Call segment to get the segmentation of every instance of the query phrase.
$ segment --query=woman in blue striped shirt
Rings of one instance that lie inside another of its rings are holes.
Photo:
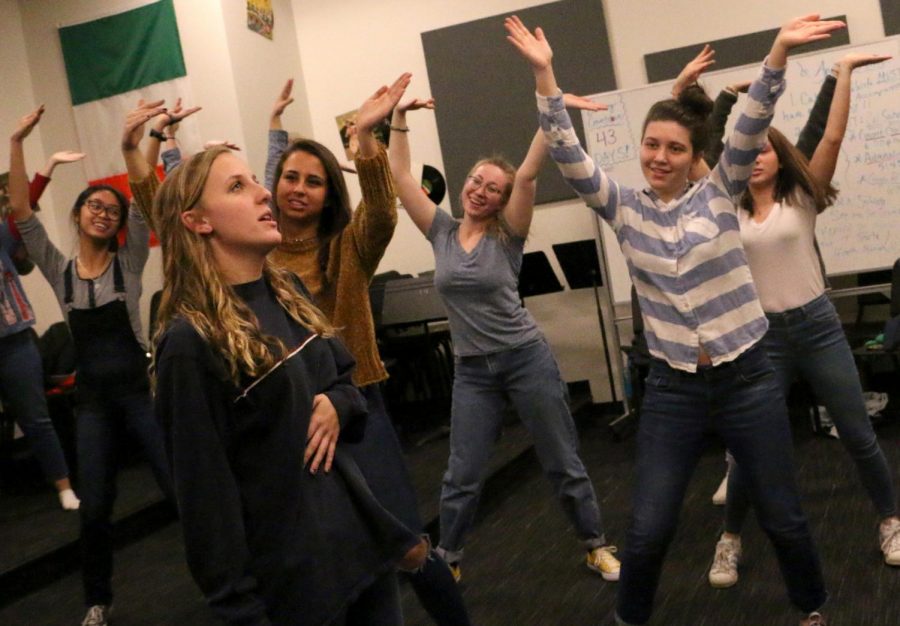
[[[764,144],[776,101],[784,89],[784,69],[789,50],[799,45],[825,38],[844,23],[819,20],[817,14],[791,20],[780,30],[758,78],[749,89],[749,103],[711,174],[691,184],[688,171],[701,157],[710,102],[689,89],[677,99],[656,103],[646,117],[640,149],[640,163],[649,187],[643,190],[624,188],[609,178],[582,149],[566,112],[552,69],[552,51],[540,28],[533,35],[515,16],[506,20],[508,39],[531,64],[536,81],[540,119],[551,155],[570,184],[615,230],[638,293],[650,351],[653,357],[639,430],[632,521],[623,558],[616,614],[618,624],[647,623],[666,551],[676,528],[678,513],[691,474],[703,450],[707,430],[717,430],[747,474],[747,481],[761,524],[774,545],[791,601],[803,614],[801,626],[824,625],[820,609],[827,598],[820,564],[797,493],[785,402],[760,340],[768,328],[743,251],[733,198],[746,188],[756,155]]]

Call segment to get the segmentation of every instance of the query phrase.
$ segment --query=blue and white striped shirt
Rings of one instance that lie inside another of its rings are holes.
[[[538,98],[539,117],[551,154],[567,181],[586,203],[605,219],[616,233],[639,297],[650,354],[666,361],[674,368],[691,372],[696,371],[701,345],[715,366],[732,360],[759,341],[767,330],[767,322],[758,299],[741,242],[739,224],[733,199],[745,189],[759,150],[764,145],[776,102],[784,89],[784,71],[764,67],[750,88],[747,105],[715,168],[708,175],[687,188],[683,195],[670,203],[663,202],[650,188],[639,191],[618,185],[598,167],[580,145],[560,95]]]

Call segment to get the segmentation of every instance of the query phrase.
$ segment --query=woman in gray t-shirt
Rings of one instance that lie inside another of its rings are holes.
[[[518,171],[503,159],[489,158],[477,162],[468,175],[460,199],[465,214],[458,222],[430,202],[411,173],[406,121],[406,111],[433,107],[433,101],[411,100],[395,108],[389,154],[399,197],[412,221],[432,243],[436,261],[435,284],[447,309],[454,349],[455,369],[452,399],[450,456],[441,496],[439,551],[451,567],[458,581],[465,535],[471,527],[491,450],[500,429],[507,397],[533,436],[538,457],[566,513],[587,549],[587,566],[610,581],[618,580],[619,564],[605,538],[598,504],[591,481],[577,453],[577,435],[567,402],[566,387],[547,342],[519,298],[517,289],[524,245],[532,219],[536,176],[547,149],[539,131]],[[567,95],[570,106],[603,108],[586,100]]]

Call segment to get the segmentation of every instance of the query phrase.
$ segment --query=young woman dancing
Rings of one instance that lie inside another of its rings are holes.
[[[761,150],[777,99],[784,89],[783,77],[788,51],[798,45],[824,38],[844,24],[810,15],[787,22],[778,34],[759,76],[749,89],[749,104],[711,174],[691,184],[687,176],[705,148],[706,119],[713,103],[693,90],[653,105],[645,118],[639,158],[649,189],[629,189],[610,179],[581,148],[563,104],[552,68],[552,50],[540,28],[533,35],[516,16],[506,19],[508,39],[531,65],[536,81],[540,119],[552,156],[571,185],[616,231],[640,300],[652,361],[639,429],[632,520],[623,557],[615,619],[621,624],[644,624],[649,620],[665,554],[676,528],[678,514],[689,478],[702,452],[707,429],[713,426],[744,468],[761,524],[773,543],[793,604],[804,613],[802,626],[825,623],[820,610],[827,597],[819,561],[796,488],[785,402],[761,342],[767,326],[741,245],[736,209],[731,199],[746,187],[756,154]]]
[[[852,73],[855,68],[887,60],[888,56],[852,53],[843,57],[835,67],[837,75],[824,132],[809,160],[775,128],[769,128],[767,141],[754,162],[747,192],[741,196],[738,213],[741,237],[759,297],[770,326],[762,342],[774,367],[778,384],[785,396],[797,375],[806,380],[834,420],[841,442],[854,461],[861,480],[879,516],[878,538],[884,561],[890,565],[900,565],[900,520],[897,515],[896,492],[891,472],[867,414],[853,356],[839,318],[825,291],[824,277],[815,246],[816,216],[833,203],[837,192],[831,184],[849,117]],[[739,462],[732,464],[728,476],[725,531],[718,542],[708,579],[713,587],[730,587],[738,582],[738,565],[742,551],[740,532],[749,507],[746,473]]]
[[[356,124],[359,150],[354,162],[363,196],[361,204],[352,212],[345,181],[336,157],[327,147],[310,139],[300,139],[289,144],[287,132],[281,129],[281,115],[291,100],[292,81],[288,81],[274,104],[270,120],[269,155],[266,171],[266,185],[272,192],[283,241],[272,253],[272,261],[297,273],[358,363],[352,379],[364,395],[369,414],[363,439],[346,445],[378,500],[408,527],[423,534],[424,526],[419,514],[416,495],[405,462],[402,450],[382,396],[381,383],[388,377],[377,348],[368,287],[397,225],[396,199],[385,149],[374,136],[374,127],[389,115],[409,84],[410,74],[403,74],[389,87],[382,87],[359,107]],[[464,626],[470,623],[461,593],[444,561],[433,550],[422,570],[406,573],[421,603],[435,622],[442,626]]]
[[[524,161],[518,170],[500,157],[481,159],[470,170],[460,196],[464,217],[458,222],[430,201],[411,172],[406,111],[433,106],[431,101],[411,100],[394,109],[390,148],[391,166],[401,202],[415,225],[431,242],[436,260],[435,284],[448,311],[455,361],[452,396],[450,456],[441,494],[440,551],[459,577],[465,537],[472,525],[492,448],[499,434],[507,401],[511,401],[524,425],[531,431],[539,460],[565,512],[587,550],[586,565],[610,582],[619,579],[619,564],[605,538],[598,502],[590,479],[579,456],[576,429],[568,407],[566,386],[547,342],[528,311],[523,307],[517,288],[525,242],[532,219],[536,176],[547,150],[540,132],[536,133]],[[572,106],[601,108],[583,99],[569,97]]]
[[[53,288],[73,335],[76,350],[77,386],[76,423],[84,593],[88,610],[83,622],[84,626],[105,626],[112,601],[111,575],[113,559],[112,514],[116,493],[116,456],[120,431],[124,430],[138,441],[162,490],[173,501],[161,432],[153,416],[147,372],[147,348],[142,335],[139,306],[142,273],[149,254],[149,229],[141,214],[132,208],[119,190],[104,185],[88,187],[80,193],[70,214],[77,231],[77,256],[67,259],[49,239],[44,228],[29,206],[23,143],[45,112],[43,105],[21,120],[11,139],[10,188],[12,213],[29,255]],[[119,249],[117,235],[127,222],[129,227],[126,243]]]
[[[12,216],[1,215],[0,220],[0,273],[2,280],[0,287],[0,392],[5,406],[15,418],[41,467],[45,477],[54,484],[63,510],[78,510],[80,502],[72,488],[65,456],[50,417],[44,389],[44,376],[41,356],[31,335],[35,320],[34,312],[20,281],[20,267],[23,274],[33,269]],[[29,186],[29,203],[34,209],[49,180],[57,164],[73,162],[82,159],[84,154],[68,151],[53,153],[43,169],[35,175]]]
[[[191,572],[213,608],[229,624],[292,625],[301,624],[396,625],[402,623],[394,566],[422,540],[403,526],[378,503],[340,442],[359,436],[366,403],[351,381],[353,360],[322,313],[312,305],[296,277],[267,260],[267,255],[283,240],[269,204],[271,196],[239,158],[222,146],[195,155],[176,168],[161,186],[153,205],[153,221],[163,247],[164,284],[159,313],[161,335],[155,356],[157,414],[165,431]],[[421,551],[407,566],[420,566],[425,552]]]

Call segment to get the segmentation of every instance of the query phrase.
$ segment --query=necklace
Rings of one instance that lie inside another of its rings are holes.
[[[290,245],[297,245],[318,241],[318,235],[311,235],[313,236],[303,237],[283,238],[283,244]]]
[[[78,273],[80,279],[85,280],[92,281],[97,279],[105,273],[112,259],[112,254],[107,253],[99,271],[95,270],[93,271],[82,261],[80,257],[76,257],[76,264],[79,269]]]

